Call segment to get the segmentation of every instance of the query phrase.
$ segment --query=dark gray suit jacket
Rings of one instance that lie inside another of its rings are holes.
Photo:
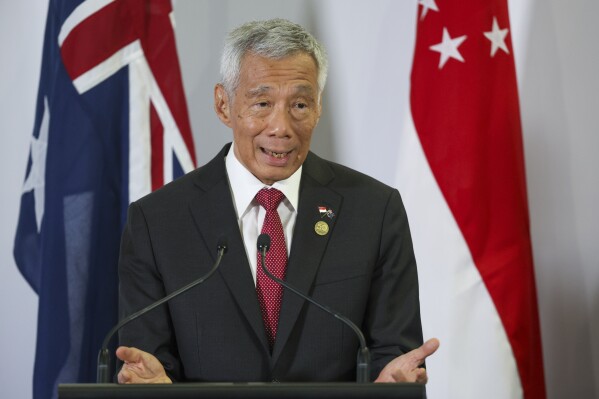
[[[157,356],[173,380],[184,381],[341,381],[354,379],[358,342],[353,332],[339,321],[289,292],[284,292],[276,342],[271,355],[267,342],[253,280],[237,221],[227,177],[224,158],[229,148],[228,144],[211,162],[132,204],[129,209],[127,224],[123,234],[119,267],[121,316],[128,315],[190,282],[208,271],[215,259],[218,237],[226,237],[229,249],[217,273],[204,283],[124,328],[120,334],[120,345],[134,346]],[[300,189],[298,213],[286,277],[287,281],[316,300],[345,315],[364,330],[372,355],[372,378],[376,377],[387,361],[422,344],[417,274],[407,217],[398,191],[364,175],[309,153],[303,167]],[[321,219],[329,224],[331,230],[324,237],[315,233],[314,226]],[[331,209],[335,215],[331,218],[319,214],[320,205]]]

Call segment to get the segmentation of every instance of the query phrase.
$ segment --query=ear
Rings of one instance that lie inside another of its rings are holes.
[[[318,98],[317,105],[317,116],[315,126],[317,125],[320,119],[322,112],[322,93],[320,93]]]
[[[215,85],[214,92],[214,108],[216,113],[218,117],[226,126],[231,127],[230,109],[229,100],[227,93],[221,83]]]

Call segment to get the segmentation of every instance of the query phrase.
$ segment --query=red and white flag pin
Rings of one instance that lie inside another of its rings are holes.
[[[324,206],[320,206],[319,205],[318,210],[322,218],[326,216],[330,219],[331,219],[335,216],[334,212],[330,209]]]

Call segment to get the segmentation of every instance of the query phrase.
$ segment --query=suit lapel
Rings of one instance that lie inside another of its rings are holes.
[[[291,250],[286,275],[286,281],[300,291],[309,295],[316,275],[319,268],[329,240],[333,233],[337,215],[341,209],[342,197],[325,185],[335,177],[329,166],[321,159],[310,153],[304,164],[299,199],[298,213],[294,230]],[[293,329],[305,301],[290,291],[286,290],[284,292],[272,361],[275,365]],[[315,225],[319,222],[325,222],[329,229],[328,233],[320,235],[315,232]],[[322,215],[319,211],[319,207],[326,207],[334,212],[335,216]]]
[[[206,170],[194,181],[198,189],[198,195],[194,196],[190,203],[190,210],[197,226],[209,249],[214,248],[213,258],[215,258],[216,248],[220,237],[226,238],[228,245],[228,250],[219,268],[219,272],[226,283],[231,293],[262,345],[265,351],[269,352],[260,309],[244,245],[238,225],[226,173],[224,158],[229,147],[227,146],[209,163],[202,168]]]

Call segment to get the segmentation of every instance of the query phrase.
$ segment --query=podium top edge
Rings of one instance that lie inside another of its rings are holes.
[[[310,382],[276,383],[253,382],[249,383],[197,383],[158,384],[59,384],[58,389],[58,399],[97,399],[112,398],[133,399],[142,398],[146,399],[155,398],[170,399],[205,398],[223,399],[236,398],[254,399],[275,398],[298,399],[317,399],[321,398],[358,399],[373,398],[384,399],[388,398],[399,399],[421,399],[425,397],[425,388],[424,384],[406,383],[358,383],[346,382],[314,383]]]

